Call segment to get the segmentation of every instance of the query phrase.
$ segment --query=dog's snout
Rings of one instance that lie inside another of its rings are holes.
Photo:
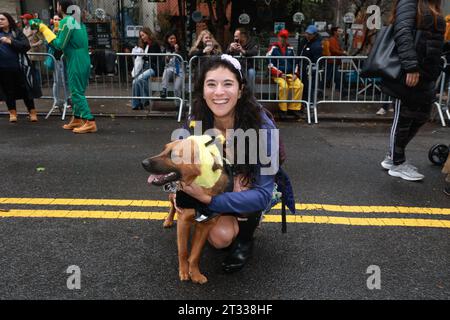
[[[150,168],[151,164],[151,161],[148,157],[146,160],[145,158],[142,162],[142,166],[145,168],[143,169],[147,169]]]

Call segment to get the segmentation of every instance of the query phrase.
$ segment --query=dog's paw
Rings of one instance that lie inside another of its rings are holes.
[[[204,284],[208,281],[207,277],[200,273],[191,273],[190,276],[191,280],[193,283]]]
[[[190,276],[188,272],[186,272],[180,271],[179,273],[179,277],[181,281],[188,281],[190,280]]]
[[[166,228],[170,228],[174,225],[174,221],[165,220],[163,224],[163,227]]]

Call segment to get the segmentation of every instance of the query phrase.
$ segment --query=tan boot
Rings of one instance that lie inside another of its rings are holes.
[[[78,128],[84,125],[84,120],[78,118],[72,117],[69,123],[62,126],[63,129],[68,130],[72,130],[76,128]]]
[[[82,134],[83,133],[92,133],[97,132],[97,128],[95,120],[87,120],[82,127],[77,128],[73,129],[73,132]]]
[[[36,122],[38,121],[36,109],[32,109],[30,110],[29,111],[30,121],[32,122]]]
[[[13,123],[17,122],[17,111],[15,110],[9,110],[9,116],[10,114],[9,121],[9,122]]]

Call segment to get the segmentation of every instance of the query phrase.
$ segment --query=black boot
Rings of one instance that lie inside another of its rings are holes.
[[[239,232],[236,238],[232,244],[229,255],[227,256],[222,264],[223,271],[227,273],[231,273],[242,269],[252,255],[253,245],[253,235],[255,230],[259,223],[261,216],[261,212],[255,212],[250,214],[249,213],[247,220],[243,221],[238,220],[239,228]]]
[[[160,94],[161,99],[162,98],[166,98],[167,96],[167,89],[165,88],[163,88]]]

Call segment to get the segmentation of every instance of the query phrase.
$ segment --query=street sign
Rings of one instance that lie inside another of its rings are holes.
[[[249,24],[250,22],[250,16],[248,14],[244,13],[240,15],[238,19],[240,24]]]
[[[305,17],[303,13],[299,12],[298,12],[293,15],[293,22],[300,24],[305,20]]]
[[[275,22],[274,25],[274,33],[277,34],[283,29],[285,29],[285,22]]]
[[[132,38],[138,38],[139,36],[139,31],[144,27],[140,25],[128,25],[126,28],[126,33],[127,37]]]
[[[324,31],[325,31],[327,23],[325,22],[327,21],[316,21],[314,24],[318,30],[319,32]]]

